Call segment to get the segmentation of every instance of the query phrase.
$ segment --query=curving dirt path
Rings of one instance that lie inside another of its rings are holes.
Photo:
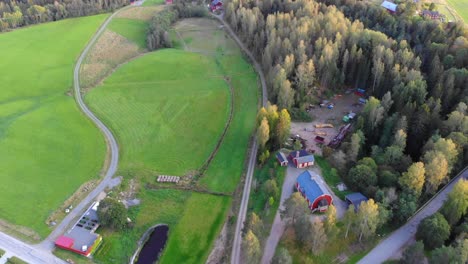
[[[117,170],[119,158],[119,148],[116,139],[108,127],[98,118],[91,111],[86,105],[83,100],[80,86],[79,77],[81,65],[95,42],[104,31],[113,18],[121,11],[129,8],[132,6],[127,6],[115,12],[105,20],[93,37],[89,42],[81,54],[74,68],[74,96],[77,103],[82,112],[99,128],[104,135],[108,147],[109,165],[104,177],[97,187],[91,192],[69,213],[43,242],[41,242],[40,246],[48,250],[52,250],[54,247],[54,242],[58,236],[60,236],[72,222],[76,218],[80,216],[81,214],[96,197],[109,186],[114,186],[119,183],[114,181],[118,179],[111,179]]]

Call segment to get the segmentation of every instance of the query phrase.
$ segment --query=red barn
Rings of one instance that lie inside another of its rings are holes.
[[[289,157],[293,162],[296,168],[304,168],[315,165],[314,164],[314,157],[311,153],[310,155],[306,150],[302,150],[298,151],[294,151],[290,153]]]
[[[278,161],[281,166],[287,166],[288,164],[288,160],[286,156],[281,152],[277,152],[276,157]]]
[[[305,171],[298,176],[295,188],[307,199],[309,209],[313,212],[317,211],[324,212],[329,208],[327,207],[333,203],[333,198],[330,194],[327,189],[323,184],[323,182],[318,175],[310,171]]]
[[[223,2],[220,0],[213,0],[210,5],[210,10],[213,12],[219,10],[221,10],[223,6]]]

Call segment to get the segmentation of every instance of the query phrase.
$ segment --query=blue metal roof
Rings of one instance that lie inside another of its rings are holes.
[[[311,174],[311,172],[307,170],[302,173],[298,176],[297,181],[301,189],[301,192],[308,198],[311,203],[317,198],[320,196],[325,194],[329,194],[327,190],[320,184],[316,181],[320,181],[318,175],[315,175]]]
[[[345,199],[354,205],[356,209],[358,209],[361,203],[368,200],[369,199],[362,194],[358,192],[356,193],[349,194],[345,196]]]
[[[397,5],[393,3],[388,1],[384,1],[381,5],[383,7],[394,12],[396,11],[397,7]]]

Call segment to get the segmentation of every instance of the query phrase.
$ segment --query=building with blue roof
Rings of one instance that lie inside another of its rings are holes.
[[[360,204],[368,200],[369,199],[362,194],[358,192],[355,193],[352,193],[345,196],[345,199],[349,206],[350,204],[354,205],[355,211],[358,211]]]
[[[333,201],[333,198],[324,184],[320,177],[315,173],[307,170],[302,173],[298,176],[296,184],[296,188],[303,196],[307,200],[309,209],[313,212],[319,210],[317,211],[323,212],[327,210],[329,205],[331,205]]]

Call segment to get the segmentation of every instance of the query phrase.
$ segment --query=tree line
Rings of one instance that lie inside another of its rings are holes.
[[[55,21],[67,18],[84,16],[97,14],[114,10],[123,6],[129,3],[127,0],[27,0],[5,0],[0,2],[0,32],[6,31],[17,28],[34,24],[52,21]]]
[[[418,227],[416,234],[417,242],[406,249],[403,253],[400,263],[405,264],[412,264],[427,263],[425,260],[426,256],[424,250],[431,251],[429,259],[429,264],[448,263],[466,263],[468,260],[468,186],[468,180],[461,179],[454,187],[440,211],[431,216],[429,216],[422,220]]]
[[[325,1],[321,3],[309,0],[285,1],[272,0],[260,1],[245,1],[231,0],[226,7],[226,18],[261,62],[267,77],[270,101],[276,103],[280,109],[303,109],[335,93],[340,93],[349,88],[364,88],[370,96],[354,126],[354,131],[337,152],[325,146],[323,152],[350,188],[362,192],[374,200],[393,223],[398,224],[406,221],[424,200],[431,196],[468,162],[468,119],[467,112],[468,90],[466,84],[468,80],[468,32],[459,24],[445,24],[420,18],[406,9],[410,4],[404,1],[399,14],[392,16],[382,8],[371,3],[352,1]]]
[[[147,46],[149,50],[154,50],[162,48],[168,48],[173,47],[173,44],[169,34],[169,31],[173,23],[182,18],[199,17],[203,17],[207,15],[207,10],[204,6],[200,5],[193,5],[191,1],[175,0],[170,8],[165,9],[160,12],[155,13],[150,22],[147,32],[146,38]]]

